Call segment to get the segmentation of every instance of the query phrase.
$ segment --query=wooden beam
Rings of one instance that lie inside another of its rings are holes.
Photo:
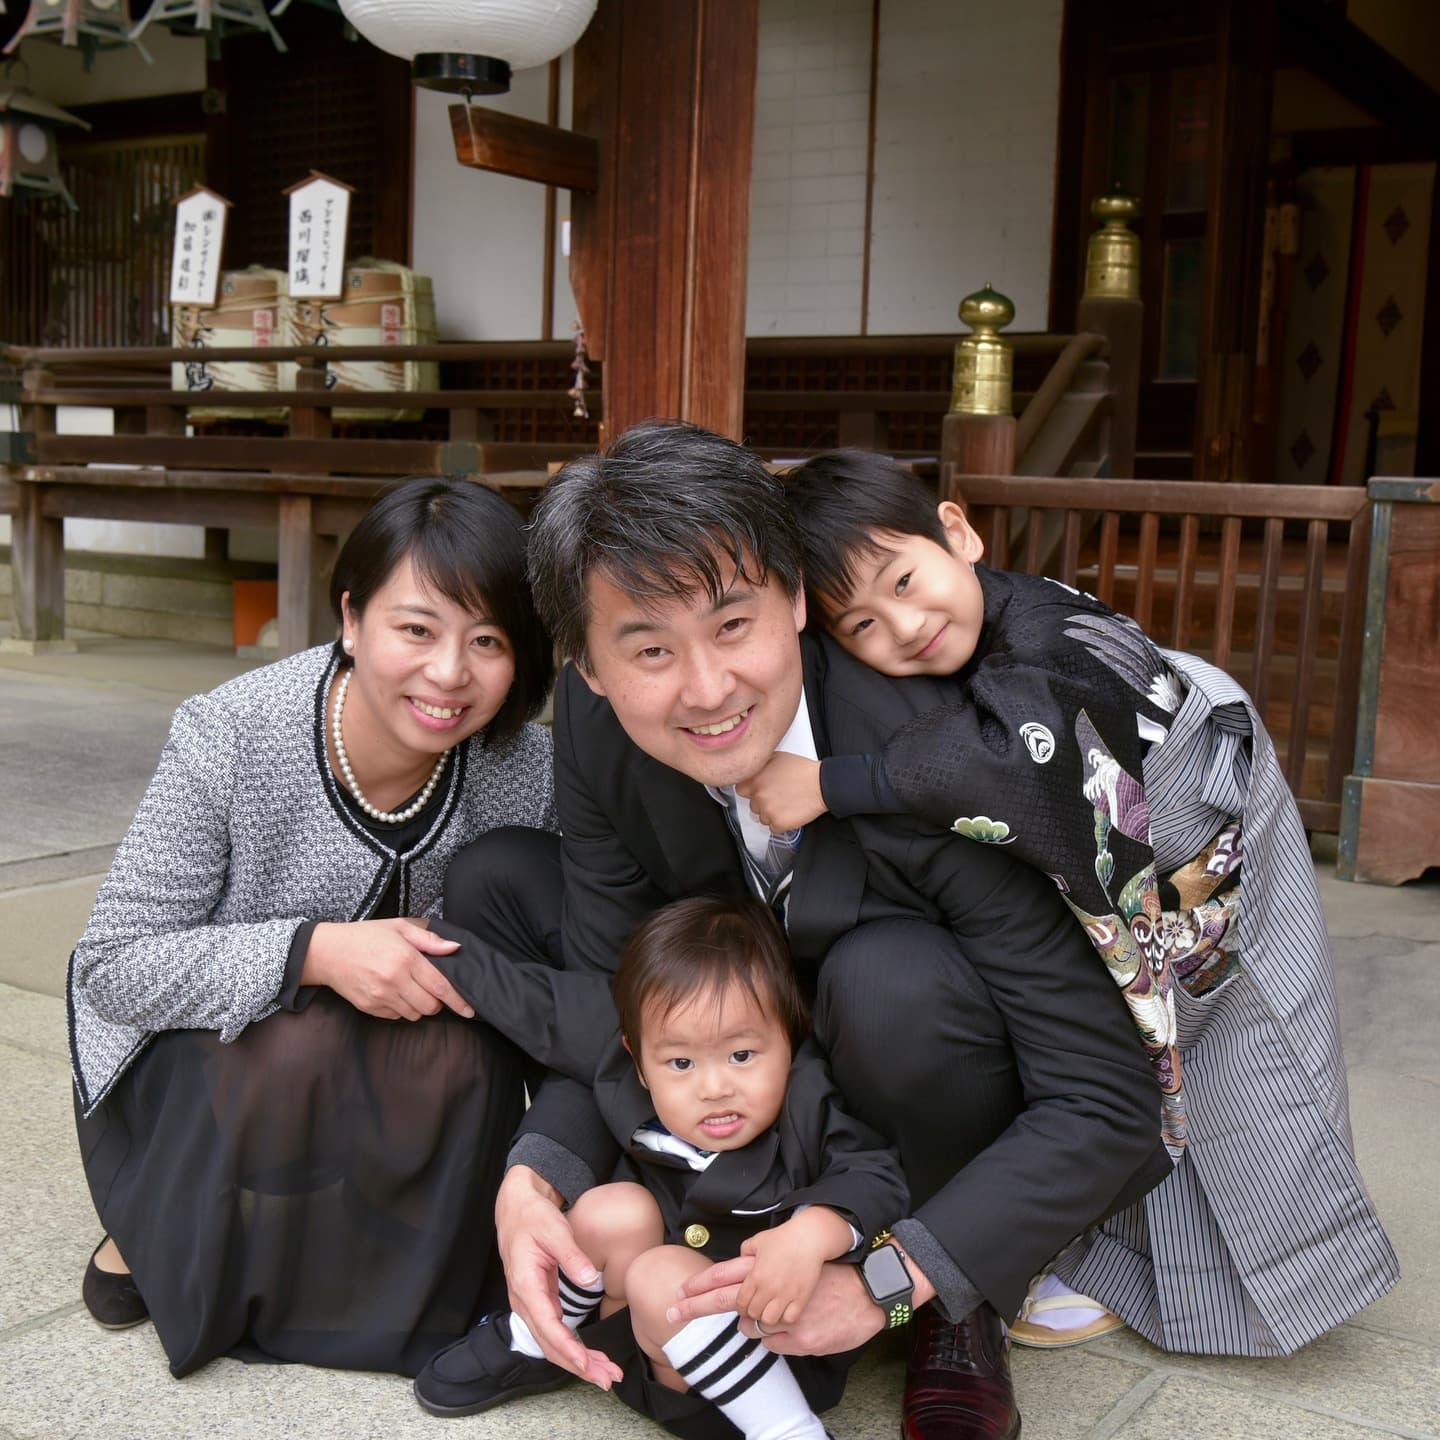
[[[314,467],[322,473],[407,475],[424,473],[453,475],[479,473],[485,466],[480,446],[453,445],[436,441],[345,439],[311,440],[264,436],[96,436],[38,435],[36,449],[38,465],[129,464],[170,468],[260,470],[266,469],[295,471]],[[524,453],[534,453],[542,447],[524,446]]]
[[[1297,132],[1292,135],[1292,159],[1297,172],[1319,165],[1349,166],[1353,165],[1421,162],[1435,158],[1437,146],[1432,138],[1409,132],[1399,132],[1377,125]]]
[[[483,107],[458,103],[448,107],[457,159],[461,165],[582,192],[594,192],[599,181],[599,148],[594,138]]]
[[[1436,155],[1435,137],[1440,135],[1440,95],[1394,54],[1347,17],[1344,6],[1318,4],[1311,0],[1279,0],[1278,13],[1281,33],[1288,52],[1319,78],[1395,132],[1429,138],[1428,155]]]

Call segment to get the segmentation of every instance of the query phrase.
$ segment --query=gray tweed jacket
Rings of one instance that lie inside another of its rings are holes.
[[[331,647],[322,645],[244,675],[179,706],[155,775],[119,848],[71,962],[68,985],[72,1069],[83,1113],[91,1114],[157,1031],[183,1028],[216,1029],[224,1042],[276,1010],[292,938],[304,920],[355,921],[372,913],[398,866],[401,914],[438,915],[445,867],[458,849],[486,830],[506,824],[556,829],[549,732],[531,723],[507,742],[487,747],[478,736],[459,746],[446,774],[444,800],[425,836],[405,855],[387,848],[357,823],[341,799],[323,751],[325,698],[337,663]]]

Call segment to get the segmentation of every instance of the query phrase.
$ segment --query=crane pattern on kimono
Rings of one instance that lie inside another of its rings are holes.
[[[1094,874],[1112,909],[1092,914],[1077,902],[1063,874],[1050,874],[1120,990],[1162,1093],[1162,1135],[1173,1160],[1184,1155],[1188,1130],[1174,989],[1178,978],[1197,993],[1210,978],[1225,971],[1238,903],[1238,890],[1211,894],[1240,863],[1238,822],[1225,826],[1204,853],[1182,868],[1188,875],[1166,878],[1183,899],[1181,909],[1165,910],[1150,844],[1150,814],[1142,776],[1127,771],[1083,708],[1074,719],[1074,739],[1081,761],[1081,791],[1094,816]],[[1173,717],[1184,699],[1182,682],[1134,621],[1120,615],[1079,613],[1069,616],[1063,632],[1158,712]],[[1005,818],[981,815],[956,818],[954,832],[990,844],[1011,844],[1021,838]],[[1117,876],[1111,837],[1118,834],[1136,842],[1151,859],[1133,874]],[[1168,729],[1136,708],[1135,719],[1139,738],[1148,744],[1163,740]]]

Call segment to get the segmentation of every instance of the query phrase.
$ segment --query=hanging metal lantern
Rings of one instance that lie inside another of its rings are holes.
[[[61,196],[72,210],[79,208],[61,177],[56,131],[67,126],[90,130],[89,123],[19,86],[4,84],[0,86],[0,197],[9,198],[21,189],[37,193]]]
[[[31,0],[29,11],[3,53],[11,53],[25,40],[32,37],[54,40],[66,46],[80,48],[85,55],[85,69],[90,70],[95,51],[133,44],[148,64],[154,61],[145,46],[134,38],[128,0]]]
[[[339,0],[342,12],[358,32],[380,49],[412,61],[412,79],[417,86],[460,94],[498,94],[509,90],[512,71],[546,64],[572,46],[584,31],[595,10],[597,0],[548,0],[543,6],[532,0]]]
[[[225,27],[253,30],[269,35],[278,51],[286,53],[287,47],[272,22],[262,0],[154,0],[148,12],[131,33],[136,40],[152,22],[205,33],[215,41]]]

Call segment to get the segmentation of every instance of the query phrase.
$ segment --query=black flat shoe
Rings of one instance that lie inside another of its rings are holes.
[[[434,1354],[414,1381],[414,1393],[420,1405],[434,1415],[450,1417],[470,1416],[511,1400],[552,1390],[570,1382],[572,1375],[547,1361],[528,1357],[510,1350],[509,1313],[495,1312],[483,1318],[466,1336]]]
[[[82,1298],[92,1317],[103,1327],[114,1330],[129,1328],[145,1321],[149,1315],[148,1309],[135,1284],[131,1274],[106,1272],[97,1266],[95,1257],[109,1238],[105,1236],[92,1254],[82,1282]]]

